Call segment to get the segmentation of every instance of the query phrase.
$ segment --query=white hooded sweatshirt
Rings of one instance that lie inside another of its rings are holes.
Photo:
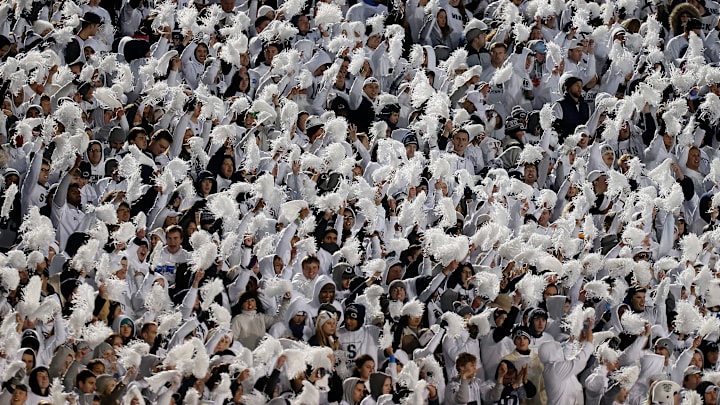
[[[584,404],[583,388],[576,376],[585,368],[588,359],[594,350],[592,343],[584,342],[581,349],[577,354],[574,359],[568,360],[564,358],[562,346],[557,342],[553,341],[544,343],[540,346],[538,354],[541,361],[545,366],[543,373],[548,402],[557,405],[571,405]]]

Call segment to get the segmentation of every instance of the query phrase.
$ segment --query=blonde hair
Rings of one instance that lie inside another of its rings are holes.
[[[325,323],[331,319],[335,320],[337,323],[337,317],[333,314],[329,312],[325,311],[321,311],[316,321],[316,336],[318,341],[318,345],[322,347],[328,347],[333,350],[337,350],[341,349],[340,343],[336,334],[326,335],[322,328]]]

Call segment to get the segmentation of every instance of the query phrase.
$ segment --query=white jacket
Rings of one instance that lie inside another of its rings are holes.
[[[539,355],[540,359],[544,365],[543,375],[549,404],[560,405],[584,405],[583,387],[575,376],[585,368],[589,356],[593,353],[594,349],[593,345],[588,342],[584,342],[582,348],[574,359],[568,360],[564,358],[561,344],[556,341],[543,343],[539,349]]]

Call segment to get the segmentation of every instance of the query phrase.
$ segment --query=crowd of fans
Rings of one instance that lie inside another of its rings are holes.
[[[560,0],[361,0],[353,4],[340,0],[86,0],[10,0],[0,3],[0,166],[4,180],[0,192],[0,403],[17,405],[242,404],[653,405],[717,405],[719,393],[720,253],[720,125],[720,4],[714,1]]]

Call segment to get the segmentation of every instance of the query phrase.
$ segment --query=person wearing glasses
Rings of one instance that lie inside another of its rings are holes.
[[[96,140],[94,140],[89,143],[86,153],[86,158],[90,165],[90,173],[89,184],[94,186],[100,178],[104,177],[105,172],[104,155],[102,143]]]

